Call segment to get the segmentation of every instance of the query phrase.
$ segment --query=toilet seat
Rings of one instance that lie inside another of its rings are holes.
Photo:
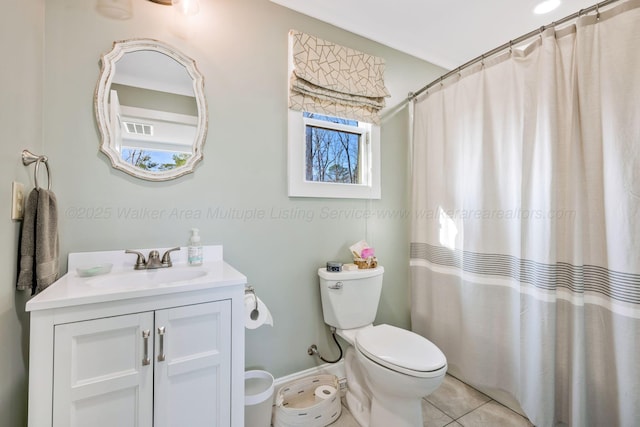
[[[432,377],[435,373],[440,371],[447,366],[446,358],[440,349],[424,337],[410,331],[384,324],[360,330],[355,338],[356,349],[365,356],[376,363],[395,371],[416,377]]]

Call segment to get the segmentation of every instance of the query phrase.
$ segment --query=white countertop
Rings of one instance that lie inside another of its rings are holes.
[[[172,253],[173,267],[137,271],[133,269],[136,257],[123,251],[112,251],[69,254],[69,271],[57,281],[28,301],[26,305],[26,311],[33,311],[74,306],[77,305],[169,294],[177,292],[193,291],[221,287],[246,284],[247,280],[245,276],[222,260],[222,246],[205,246],[204,255],[205,261],[201,266],[191,266],[186,263],[186,247]],[[76,267],[99,265],[109,263],[114,265],[110,273],[89,277],[80,277],[76,271]],[[164,283],[155,279],[170,276],[174,278]],[[149,249],[139,250],[147,256]],[[186,280],[174,280],[184,276]],[[159,249],[161,256],[165,249]]]

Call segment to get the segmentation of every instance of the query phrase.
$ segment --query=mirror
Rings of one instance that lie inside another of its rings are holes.
[[[114,42],[113,49],[101,57],[102,69],[95,93],[94,101],[97,120],[102,137],[100,149],[110,160],[113,167],[136,177],[152,181],[163,181],[173,179],[193,171],[195,166],[202,158],[202,150],[206,135],[208,114],[204,90],[204,80],[194,61],[177,50],[159,41],[148,39],[136,39]]]

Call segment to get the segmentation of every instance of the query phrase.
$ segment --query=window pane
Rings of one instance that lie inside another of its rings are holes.
[[[361,184],[360,173],[361,134],[341,130],[331,129],[329,124],[327,128],[319,126],[306,125],[306,181]],[[357,127],[358,123],[356,121],[305,113],[305,117]]]
[[[303,117],[308,118],[312,118],[317,120],[326,121],[331,123],[335,123],[358,127],[358,121],[329,116],[319,114],[315,113],[303,112]]]
[[[123,148],[121,154],[123,160],[141,169],[157,172],[160,171],[170,170],[184,165],[191,156],[191,153],[182,153],[162,151],[155,151],[136,148]]]

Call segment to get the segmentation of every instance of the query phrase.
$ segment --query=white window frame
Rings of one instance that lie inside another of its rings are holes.
[[[381,199],[380,170],[380,128],[376,125],[359,122],[358,128],[303,117],[303,112],[299,111],[289,110],[288,117],[288,193],[289,197],[349,198],[360,199]],[[363,135],[360,153],[360,184],[339,183],[311,181],[306,180],[306,125],[317,126],[349,132]]]

